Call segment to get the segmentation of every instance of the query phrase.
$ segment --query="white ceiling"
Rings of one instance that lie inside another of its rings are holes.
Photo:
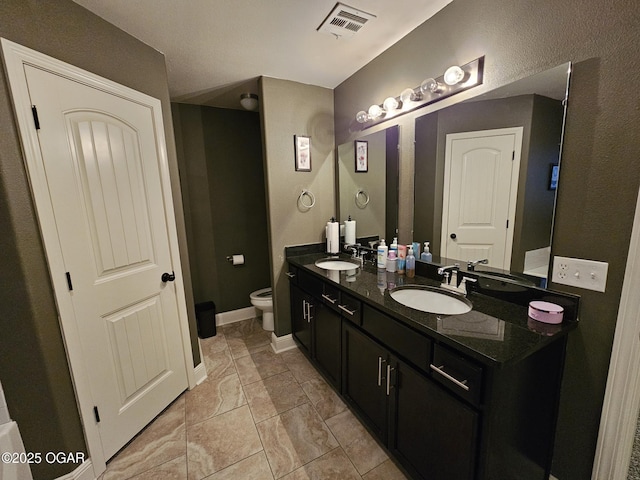
[[[338,38],[316,30],[336,4],[336,0],[73,0],[79,4],[165,54],[171,100],[238,109],[239,94],[243,92],[257,93],[257,78],[262,75],[330,88],[334,88],[385,50],[447,5],[451,0],[343,0],[344,4],[377,16],[352,37]]]

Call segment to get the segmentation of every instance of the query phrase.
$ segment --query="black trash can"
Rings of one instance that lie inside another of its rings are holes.
[[[195,309],[197,324],[198,336],[201,338],[208,338],[216,335],[216,328],[215,317],[216,311],[214,302],[210,301],[206,302],[195,304]]]

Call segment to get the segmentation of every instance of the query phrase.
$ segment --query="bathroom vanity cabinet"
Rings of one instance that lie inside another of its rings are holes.
[[[448,317],[418,312],[396,303],[388,293],[386,281],[434,284],[431,280],[419,277],[408,279],[392,274],[382,284],[380,272],[360,268],[355,272],[327,272],[315,266],[314,260],[323,256],[307,255],[289,258],[293,335],[302,350],[411,478],[429,480],[545,480],[549,477],[567,335],[577,322],[568,322],[551,331],[532,328],[525,307],[475,293],[468,295],[475,309],[467,314]],[[549,300],[547,291],[540,290],[539,294]]]

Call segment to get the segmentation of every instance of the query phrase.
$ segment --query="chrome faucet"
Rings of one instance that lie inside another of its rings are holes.
[[[476,279],[463,276],[459,286],[457,278],[460,266],[458,263],[453,265],[441,267],[438,270],[438,274],[443,276],[443,280],[440,286],[443,288],[459,293],[466,296],[468,292],[467,289],[467,283],[477,281]]]
[[[476,265],[481,264],[488,264],[489,260],[487,259],[481,259],[483,260],[469,261],[467,265],[467,270],[470,271],[474,271]]]
[[[456,264],[442,267],[438,268],[438,274],[443,276],[443,281],[440,287],[448,288],[452,286],[457,289],[457,273],[459,270],[460,266],[457,262]]]

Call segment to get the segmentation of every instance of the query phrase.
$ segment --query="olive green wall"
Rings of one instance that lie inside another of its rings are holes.
[[[640,179],[640,139],[636,128],[640,123],[640,69],[636,68],[640,10],[635,0],[602,1],[598,0],[543,0],[508,2],[485,0],[454,0],[451,4],[367,65],[335,89],[336,135],[338,145],[354,137],[354,115],[360,110],[408,87],[418,85],[424,78],[440,74],[451,64],[463,64],[485,54],[485,85],[467,93],[481,93],[568,61],[574,62],[560,178],[552,254],[609,262],[608,280],[605,294],[552,284],[551,288],[581,294],[580,328],[570,335],[561,399],[553,472],[560,480],[582,480],[590,478],[634,212]],[[412,155],[410,147],[401,152],[401,219],[405,235],[409,230],[413,207],[412,174]],[[401,135],[411,135],[413,118],[407,115],[400,119]]]
[[[266,77],[261,77],[260,82],[261,115],[263,130],[263,145],[267,191],[267,204],[274,304],[275,335],[282,336],[291,333],[289,290],[288,280],[285,274],[287,266],[284,255],[284,246],[324,242],[324,227],[330,218],[337,215],[335,201],[335,176],[333,91],[329,89]],[[294,135],[311,136],[311,172],[296,172],[294,166]],[[315,195],[316,203],[312,209],[301,208],[297,200],[303,189],[308,189]]]
[[[1,262],[4,274],[0,282],[0,377],[11,416],[18,422],[27,451],[44,453],[48,451],[85,451],[85,443],[60,330],[53,292],[25,169],[5,71],[0,67],[0,223],[2,230],[0,237]],[[196,363],[200,363],[197,341],[186,246],[164,56],[146,45],[69,0],[3,0],[0,4],[0,36],[87,70],[160,99],[162,104],[168,156],[172,179],[185,287]],[[31,466],[35,479],[49,479],[61,476],[73,470],[77,466],[43,463]]]
[[[174,103],[172,107],[182,187],[195,302],[214,300],[218,313],[252,306],[249,297],[252,292],[270,285],[270,276],[265,189],[260,120],[258,112],[253,112]],[[241,266],[231,266],[226,257],[235,254],[244,254],[246,263]]]

